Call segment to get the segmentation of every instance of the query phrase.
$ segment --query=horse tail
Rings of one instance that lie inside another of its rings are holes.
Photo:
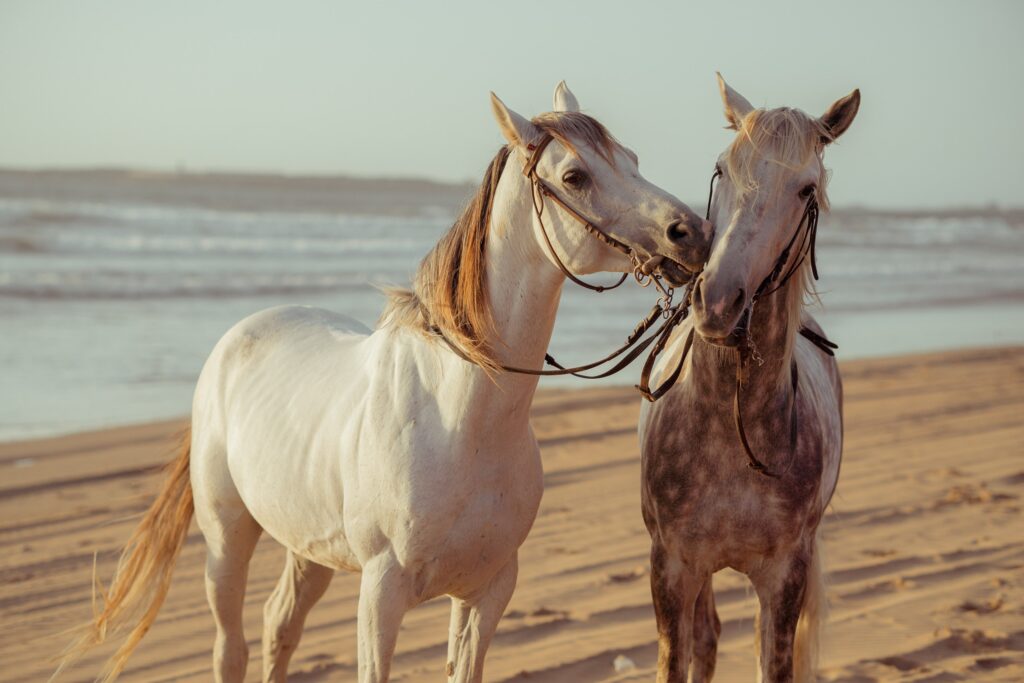
[[[98,680],[109,683],[120,675],[130,655],[153,624],[169,590],[174,566],[187,535],[194,509],[190,475],[191,430],[186,430],[179,453],[165,468],[166,476],[159,493],[128,541],[123,550],[109,588],[105,590],[93,571],[94,616],[91,622],[83,626],[81,635],[63,653],[59,667],[50,680],[54,680],[62,670],[94,646],[105,642],[108,636],[117,636],[134,623],[118,649],[107,662]],[[97,592],[102,596],[102,611],[97,606]]]
[[[819,646],[823,627],[827,619],[827,601],[822,547],[820,531],[816,531],[812,549],[811,564],[808,571],[804,602],[797,626],[794,647],[794,683],[812,683],[816,680]]]

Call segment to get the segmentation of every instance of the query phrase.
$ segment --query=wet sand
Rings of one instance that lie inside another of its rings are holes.
[[[895,681],[1020,681],[1024,674],[1024,349],[1008,348],[844,362],[847,436],[842,477],[824,528],[831,612],[823,650],[822,680],[851,683]],[[546,492],[534,529],[522,549],[519,585],[488,655],[487,681],[651,681],[656,657],[655,630],[648,585],[648,537],[639,512],[639,465],[635,430],[639,397],[628,388],[541,391],[532,410],[546,470]],[[110,575],[117,549],[148,502],[181,420],[0,445],[0,677],[5,681],[41,681],[53,670],[49,660],[67,641],[58,633],[88,617],[93,554],[102,578]],[[203,592],[203,540],[193,525],[161,617],[130,662],[124,681],[208,681],[213,628]],[[356,576],[339,575],[308,620],[305,637],[292,662],[292,681],[355,681]],[[443,681],[449,603],[439,598],[408,613],[401,631],[392,681]],[[714,580],[723,629],[716,681],[753,681],[753,595],[744,577],[724,571]],[[261,607],[282,568],[283,550],[267,537],[259,544],[251,568],[245,618],[251,651],[248,680],[258,680]],[[60,680],[92,680],[104,652],[96,652]],[[637,668],[615,672],[613,659],[625,655]]]

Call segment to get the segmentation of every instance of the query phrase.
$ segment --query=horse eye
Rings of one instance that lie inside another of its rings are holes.
[[[568,171],[563,175],[562,180],[565,185],[575,188],[579,188],[586,182],[587,178],[586,174],[581,171],[576,169],[573,169]]]
[[[799,196],[804,199],[809,198],[814,192],[817,187],[813,184],[809,184],[802,189],[799,193]]]

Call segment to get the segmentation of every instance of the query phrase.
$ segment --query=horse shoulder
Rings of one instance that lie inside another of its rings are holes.
[[[805,424],[819,432],[820,446],[820,456],[822,460],[821,489],[821,503],[823,508],[828,505],[837,484],[841,461],[843,441],[843,398],[841,377],[836,359],[824,353],[810,341],[798,335],[794,351],[799,373],[798,393],[801,424]],[[824,332],[813,317],[805,313],[801,322],[815,332],[824,336]]]

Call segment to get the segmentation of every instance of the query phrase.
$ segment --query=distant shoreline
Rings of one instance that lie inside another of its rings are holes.
[[[350,210],[354,200],[370,200],[376,212],[389,210],[400,215],[415,205],[444,207],[455,213],[475,188],[473,181],[454,182],[417,177],[379,177],[348,174],[321,174],[225,171],[160,170],[119,167],[25,169],[0,167],[0,198],[69,201],[120,201],[133,200],[149,203],[196,206],[228,210],[235,209],[293,211],[328,210]],[[836,215],[893,218],[937,217],[942,218],[1001,218],[1016,227],[1024,228],[1024,206],[1001,206],[993,204],[953,207],[875,208],[861,204],[832,207],[831,213]],[[288,191],[287,201],[275,201],[275,195],[264,196],[267,190]],[[695,207],[703,205],[705,200],[682,197]],[[239,202],[238,192],[252,192],[253,196]]]

